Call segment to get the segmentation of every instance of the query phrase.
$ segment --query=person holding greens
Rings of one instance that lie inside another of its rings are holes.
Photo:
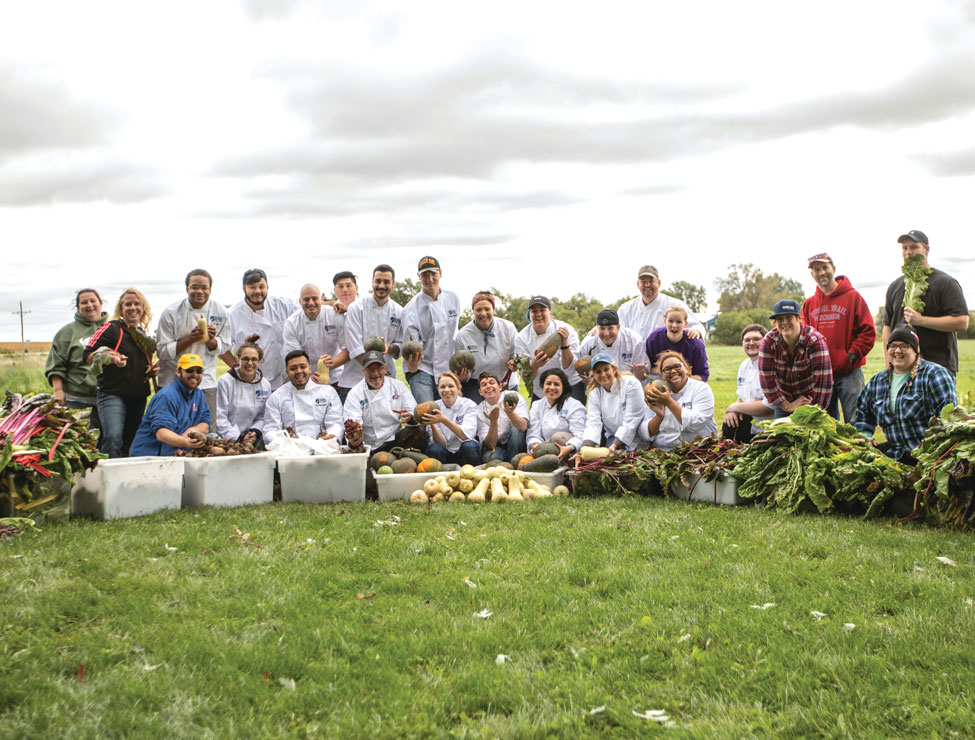
[[[77,292],[74,320],[60,329],[54,337],[47,359],[44,372],[51,386],[54,399],[68,408],[77,409],[90,409],[89,426],[93,430],[99,428],[96,397],[97,379],[89,373],[88,365],[84,361],[84,355],[88,342],[102,324],[108,319],[99,294],[95,289],[86,288]]]
[[[878,425],[884,433],[885,441],[876,447],[891,458],[910,464],[916,464],[911,454],[920,444],[932,417],[936,416],[948,404],[957,402],[954,378],[944,366],[920,358],[919,337],[910,326],[901,325],[894,328],[887,337],[886,360],[889,367],[873,376],[859,397],[856,418],[854,426],[871,441]]]

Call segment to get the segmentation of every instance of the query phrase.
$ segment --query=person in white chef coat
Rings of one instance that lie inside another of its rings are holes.
[[[530,358],[533,376],[532,401],[536,401],[544,395],[540,377],[547,369],[560,369],[568,379],[568,391],[576,401],[586,404],[585,387],[574,367],[574,362],[579,353],[579,341],[576,329],[566,323],[553,318],[551,312],[551,301],[545,296],[536,295],[529,300],[529,325],[520,331],[516,337],[514,350],[516,356],[526,356]],[[544,354],[539,351],[539,346],[553,333],[561,334],[561,342],[559,347],[550,359],[545,359]]]
[[[349,354],[341,340],[342,333],[338,324],[336,311],[332,306],[324,305],[321,291],[315,284],[306,284],[301,290],[299,296],[300,311],[296,311],[286,320],[283,335],[283,348],[284,356],[295,350],[300,349],[305,351],[312,365],[312,380],[318,385],[329,384],[339,393],[338,380],[342,366],[349,360]],[[319,377],[318,366],[321,361],[328,370],[327,377]]]
[[[607,446],[611,451],[622,450],[634,450],[641,446],[640,426],[647,420],[647,408],[644,402],[643,385],[632,375],[622,373],[608,353],[598,353],[592,357],[592,380],[589,387],[587,419],[583,445],[592,446]]]
[[[461,395],[461,382],[455,373],[447,371],[438,378],[438,392],[440,396],[432,411],[423,415],[423,423],[426,428],[427,443],[425,453],[443,463],[455,463],[475,466],[481,463],[480,445],[476,438],[478,423],[478,409],[475,403]]]
[[[340,343],[344,347],[348,346],[346,325],[347,321],[347,313],[350,307],[358,302],[358,288],[356,276],[350,271],[342,271],[333,275],[333,292],[336,299],[330,303],[335,311]],[[345,360],[331,372],[331,380],[339,394],[340,399],[343,403],[352,387],[361,381],[361,367],[356,363],[348,362],[350,358],[347,354]]]
[[[420,430],[413,423],[413,413],[417,404],[406,384],[394,377],[388,377],[384,355],[377,351],[367,351],[362,358],[362,381],[352,388],[344,403],[344,415],[346,420],[354,420],[362,425],[364,444],[370,446],[373,452],[386,451],[397,445],[396,435],[405,424],[410,424],[416,432]],[[422,441],[422,433],[416,436]]]
[[[359,371],[359,378],[356,384],[362,380],[361,363],[365,354],[364,342],[375,337],[382,338],[386,344],[384,353],[387,374],[394,378],[396,374],[396,360],[399,356],[402,339],[402,318],[403,308],[389,297],[395,285],[395,270],[385,263],[374,268],[372,279],[372,295],[361,296],[349,306],[345,320],[346,346],[350,355],[357,363],[349,362],[349,366]]]
[[[308,355],[302,350],[295,350],[284,357],[288,382],[273,392],[266,406],[263,432],[266,442],[271,442],[275,436],[286,434],[297,436],[342,441],[344,430],[342,408],[337,392],[330,385],[318,385],[311,380],[312,370]]]
[[[417,402],[432,401],[439,397],[435,379],[449,370],[449,361],[454,351],[454,339],[457,332],[460,313],[459,300],[456,294],[439,288],[442,272],[439,261],[432,256],[425,256],[418,262],[418,274],[422,290],[410,300],[403,312],[403,340],[414,339],[422,344],[424,350],[414,358],[404,358],[404,369],[413,394]]]
[[[187,297],[167,307],[162,313],[157,324],[156,339],[157,352],[160,362],[158,381],[160,387],[164,387],[175,379],[175,372],[178,358],[185,353],[197,354],[202,358],[204,365],[203,379],[198,387],[203,393],[211,410],[216,408],[216,358],[223,355],[230,360],[231,336],[227,309],[217,301],[211,300],[212,278],[209,272],[203,269],[194,269],[187,274],[185,281]],[[198,325],[201,317],[207,322],[205,331]]]
[[[561,369],[550,368],[542,372],[540,379],[544,396],[531,404],[527,436],[528,453],[543,442],[553,442],[558,446],[560,457],[564,460],[581,448],[585,431],[587,415],[585,407],[572,396],[566,374]],[[560,441],[560,437],[568,438],[564,441]]]
[[[641,294],[619,306],[618,313],[621,326],[635,331],[644,341],[655,330],[665,326],[665,313],[668,308],[679,306],[685,309],[689,317],[687,327],[688,337],[695,339],[703,338],[704,328],[687,305],[679,299],[660,292],[661,283],[657,267],[646,265],[639,268],[637,286]]]
[[[235,351],[239,364],[220,377],[217,383],[217,402],[214,415],[217,433],[221,438],[249,442],[259,449],[264,449],[263,434],[265,407],[271,394],[270,385],[263,376],[260,366],[265,353],[259,343],[260,338],[257,334],[248,336]]]
[[[517,388],[517,375],[509,372],[508,365],[515,357],[515,340],[518,330],[511,321],[495,316],[496,298],[490,291],[481,291],[474,295],[471,303],[474,319],[459,330],[454,339],[455,352],[464,349],[474,355],[475,365],[473,371],[463,369],[458,375],[463,384],[463,395],[478,404],[484,400],[479,389],[479,380],[483,373],[491,373],[499,378],[509,377],[509,387]]]
[[[645,388],[645,402],[651,412],[647,424],[641,426],[641,433],[646,441],[652,441],[654,448],[671,449],[699,437],[707,437],[716,433],[716,424],[714,418],[714,395],[707,383],[692,378],[690,365],[679,352],[667,351],[660,354],[658,359],[662,380],[667,388],[661,390],[652,383]]]
[[[480,394],[484,400],[478,406],[478,416],[477,437],[482,447],[482,462],[486,463],[493,459],[499,459],[509,462],[517,454],[526,451],[526,436],[529,412],[525,399],[518,392],[515,403],[510,403],[497,375],[489,372],[484,372],[479,375]]]
[[[250,269],[245,272],[243,278],[244,299],[229,309],[232,346],[239,346],[250,334],[259,334],[265,353],[265,360],[262,370],[273,391],[287,381],[282,355],[284,324],[288,317],[298,309],[297,302],[281,297],[268,295],[267,274],[261,269]]]
[[[621,326],[618,311],[611,309],[602,309],[597,316],[595,334],[591,334],[582,341],[579,356],[603,354],[610,356],[612,362],[619,370],[631,372],[636,379],[642,383],[647,377],[648,365],[644,341],[635,331]],[[592,380],[592,376],[579,375],[588,386]]]

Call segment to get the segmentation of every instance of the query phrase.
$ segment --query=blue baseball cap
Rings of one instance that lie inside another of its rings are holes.
[[[791,299],[784,299],[775,303],[772,313],[769,318],[773,319],[779,316],[789,315],[800,316],[800,307],[799,303]]]
[[[595,369],[596,365],[602,363],[609,364],[613,364],[612,359],[608,353],[601,352],[596,354],[591,357],[590,366],[591,368]]]

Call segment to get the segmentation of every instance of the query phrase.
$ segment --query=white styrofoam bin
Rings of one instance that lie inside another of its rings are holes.
[[[550,490],[563,483],[564,475],[568,468],[564,465],[549,473],[523,471],[528,478],[534,481],[538,484],[546,487]],[[486,469],[490,465],[485,464],[478,466],[478,469]]]
[[[184,458],[184,471],[182,495],[182,506],[239,506],[252,504],[271,503],[273,499],[273,488],[275,457],[273,453],[265,452],[257,454],[199,458]]]
[[[698,474],[689,480],[683,480],[672,485],[672,491],[675,497],[687,500],[729,505],[739,505],[746,502],[737,495],[738,480],[727,474],[722,480],[716,479],[712,481],[703,480]]]
[[[73,513],[90,515],[102,519],[129,518],[149,514],[159,510],[180,508],[183,482],[184,459],[176,457],[157,457],[148,456],[100,460],[72,489]]]
[[[402,499],[408,499],[414,490],[422,489],[426,481],[444,473],[445,471],[440,472],[375,475],[379,501],[384,501]]]
[[[353,502],[365,500],[365,474],[370,451],[368,445],[362,453],[277,458],[277,468],[280,475],[282,502],[294,501],[310,503]]]

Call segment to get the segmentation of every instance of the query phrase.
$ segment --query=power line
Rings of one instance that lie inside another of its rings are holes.
[[[24,311],[22,302],[19,302],[19,310],[11,312],[11,314],[19,314],[20,316],[21,337],[22,351],[22,362],[26,363],[26,349],[24,329],[24,314],[30,314],[32,311]]]

